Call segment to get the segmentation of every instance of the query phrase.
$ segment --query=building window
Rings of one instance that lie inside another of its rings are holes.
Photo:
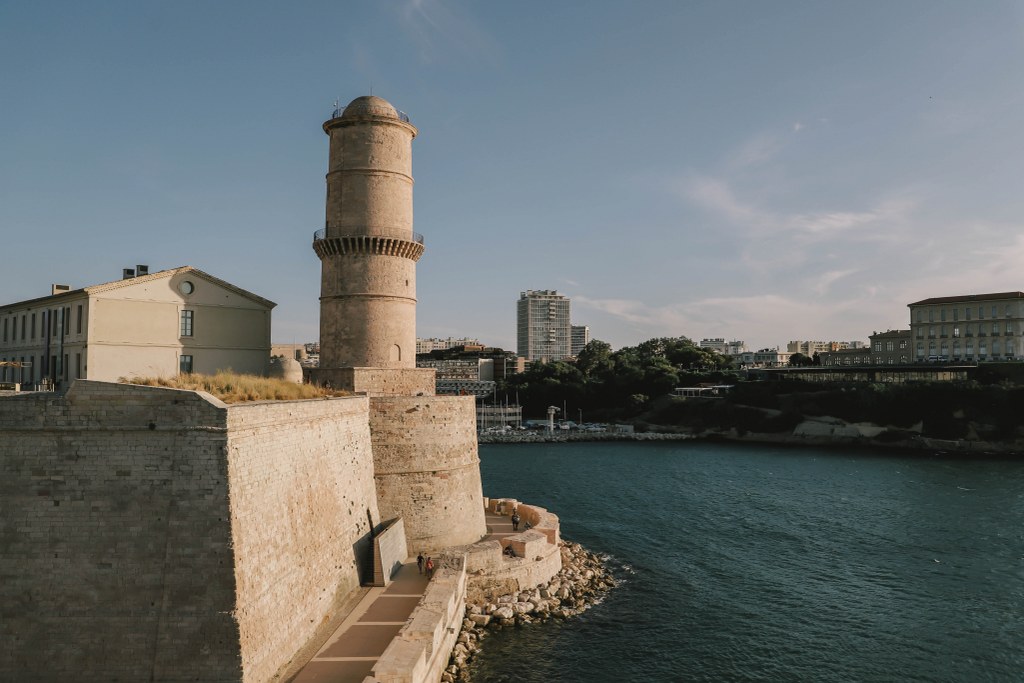
[[[946,310],[947,309],[944,308],[940,309],[940,321],[945,321],[946,319]]]
[[[935,309],[931,308],[928,311],[928,321],[930,322],[934,322],[934,310]]]
[[[31,329],[30,338],[34,340],[36,336],[36,314],[32,312],[31,317]]]
[[[181,315],[180,336],[185,337],[189,337],[193,336],[193,316],[194,312],[191,310],[182,310]]]
[[[970,319],[971,321],[971,311],[969,307],[965,307],[965,320],[969,321]]]
[[[953,308],[952,311],[952,319],[954,322],[958,321],[959,317],[959,309],[957,308]]]
[[[8,337],[8,318],[5,317],[3,323],[3,341],[7,343]]]
[[[21,325],[21,340],[25,341],[26,335],[26,316],[22,314]]]
[[[1008,336],[1013,334],[1013,326],[1012,322],[1008,321],[1007,321],[1005,325],[1005,332]]]
[[[984,307],[979,305],[978,310],[978,316],[979,320],[984,318]]]
[[[960,330],[959,326],[953,326],[952,331],[952,335],[955,339],[960,337]]]
[[[916,318],[918,323],[923,322],[923,312],[920,308],[916,312]]]
[[[75,378],[81,378],[82,376],[81,353],[75,353]]]
[[[992,304],[991,309],[991,317],[997,317],[997,306]]]
[[[993,322],[992,325],[992,334],[994,335],[998,335],[999,333],[999,326],[998,322]]]
[[[64,309],[62,324],[63,337],[68,337],[70,332],[71,308],[66,306]]]
[[[193,355],[181,355],[179,362],[179,373],[184,374],[189,374],[193,372]]]
[[[891,352],[894,350],[894,342],[890,340],[886,342],[886,351]]]
[[[62,375],[64,381],[67,381],[68,377],[69,367],[69,354],[64,354],[63,360]]]
[[[83,305],[79,304],[77,307],[77,315],[76,334],[82,334],[83,316]]]

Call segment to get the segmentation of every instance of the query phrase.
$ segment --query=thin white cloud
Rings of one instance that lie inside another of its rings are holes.
[[[763,164],[773,159],[784,148],[784,143],[777,135],[764,134],[753,137],[727,156],[725,160],[725,166],[733,170],[739,170]]]
[[[399,19],[403,30],[418,46],[421,59],[427,63],[442,61],[446,52],[455,52],[462,58],[494,62],[499,49],[497,41],[465,12],[452,8],[447,0],[407,0],[399,7]]]
[[[804,129],[805,125],[801,122],[798,121],[793,124],[793,132],[797,133]]]

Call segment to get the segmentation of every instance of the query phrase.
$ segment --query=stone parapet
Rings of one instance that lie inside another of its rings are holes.
[[[501,514],[510,517],[513,511],[518,511],[524,530],[528,526],[533,530],[544,534],[550,543],[557,545],[561,541],[560,532],[560,525],[558,516],[542,507],[525,504],[510,498],[487,498],[484,506],[493,514]]]
[[[396,369],[380,368],[317,368],[309,370],[310,381],[320,385],[329,385],[334,388],[370,396],[433,396],[435,392],[435,370],[427,368],[400,368]]]
[[[439,566],[422,599],[402,629],[377,661],[370,675],[362,683],[423,683],[440,680],[462,625],[467,585],[464,563],[457,557],[451,557]]]

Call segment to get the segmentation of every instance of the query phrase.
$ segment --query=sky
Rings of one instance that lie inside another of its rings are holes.
[[[425,235],[427,250],[418,264],[418,337],[474,337],[489,345],[515,349],[515,302],[526,289],[554,289],[572,298],[572,319],[617,349],[661,336],[741,338],[751,349],[784,346],[790,340],[865,340],[874,331],[909,327],[908,303],[933,296],[1024,290],[1024,4],[1018,0],[710,1],[684,0],[478,2],[447,0],[189,2],[0,0],[0,301],[11,302],[47,295],[53,282],[80,287],[118,279],[122,268],[146,263],[152,271],[189,264],[278,303],[273,313],[273,342],[299,343],[318,339],[319,262],[311,248],[312,233],[323,226],[328,141],[321,128],[335,104],[373,93],[406,112],[420,132],[413,145],[415,231]]]

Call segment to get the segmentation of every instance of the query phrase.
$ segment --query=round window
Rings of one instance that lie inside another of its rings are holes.
[[[182,294],[187,295],[191,294],[194,290],[194,286],[192,282],[188,281],[182,281],[179,286],[179,290]]]

